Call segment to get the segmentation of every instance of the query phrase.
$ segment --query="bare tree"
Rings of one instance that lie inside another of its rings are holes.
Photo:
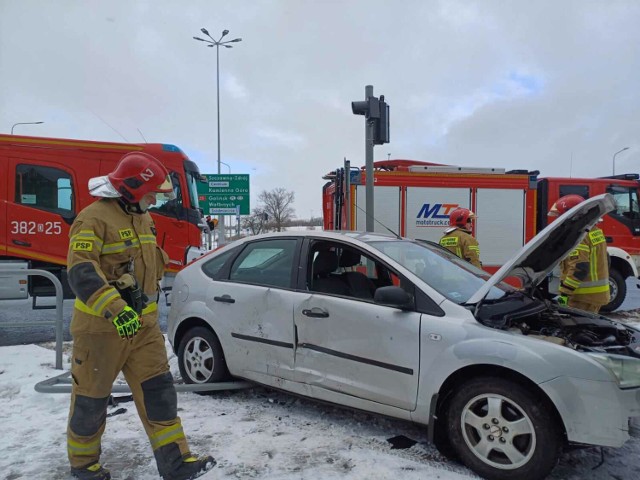
[[[292,206],[295,196],[294,191],[288,191],[281,186],[270,191],[262,191],[258,198],[263,203],[262,209],[269,217],[269,221],[277,232],[282,231],[284,224],[291,220],[294,216],[295,212]]]
[[[243,218],[242,223],[242,227],[250,232],[251,235],[256,235],[261,233],[266,230],[267,223],[268,219],[268,214],[265,213],[263,208],[259,207],[258,208],[254,208],[252,214]]]

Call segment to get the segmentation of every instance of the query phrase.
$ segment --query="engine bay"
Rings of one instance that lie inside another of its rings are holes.
[[[640,358],[640,332],[623,324],[605,317],[559,306],[549,301],[536,299],[520,294],[495,302],[485,304],[479,307],[476,313],[476,318],[485,325],[514,333],[538,338],[581,351],[616,354]]]

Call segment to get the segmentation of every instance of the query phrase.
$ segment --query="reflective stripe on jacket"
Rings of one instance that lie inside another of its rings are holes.
[[[560,280],[560,292],[581,302],[592,304],[604,305],[610,302],[609,279],[609,262],[605,237],[601,229],[595,227],[584,236],[582,241],[560,264],[561,271]]]
[[[445,235],[440,239],[440,245],[444,247],[459,257],[479,268],[483,267],[480,261],[480,251],[478,242],[467,230],[459,228],[453,228],[445,231]]]

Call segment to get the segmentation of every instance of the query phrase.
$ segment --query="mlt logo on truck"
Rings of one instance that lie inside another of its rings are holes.
[[[416,227],[445,227],[449,225],[449,215],[454,209],[459,207],[459,204],[445,203],[434,203],[433,205],[425,202],[416,217]]]

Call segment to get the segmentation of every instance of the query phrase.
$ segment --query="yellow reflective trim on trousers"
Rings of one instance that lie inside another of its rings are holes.
[[[109,244],[105,244],[102,249],[102,254],[108,254],[121,253],[130,248],[139,248],[141,242],[136,238],[127,241],[111,243]]]
[[[590,249],[589,247],[583,244],[579,244],[576,248],[576,250],[587,251],[591,250]]]
[[[91,454],[95,454],[99,453],[100,449],[100,439],[94,441],[86,444],[80,443],[70,439],[67,439],[67,448],[70,453],[79,454],[84,454],[86,455]]]
[[[479,252],[479,250],[480,250],[478,246],[469,246],[468,249],[470,250]]]
[[[182,426],[179,422],[178,424],[168,427],[154,434],[149,437],[153,451],[161,447],[172,443],[181,438],[185,438]]]
[[[599,286],[580,288],[576,289],[573,293],[575,295],[587,294],[600,293],[604,293],[609,292],[610,288],[608,284],[605,286]]]

